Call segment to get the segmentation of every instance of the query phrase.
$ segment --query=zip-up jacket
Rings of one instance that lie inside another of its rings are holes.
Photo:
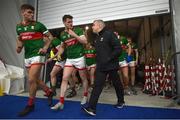
[[[94,47],[95,45],[96,53],[96,69],[102,71],[107,71],[117,69],[119,69],[118,55],[119,57],[121,50],[120,43],[117,37],[114,33],[114,32],[105,28],[103,28],[102,31],[99,32],[96,36],[95,40],[93,42]]]

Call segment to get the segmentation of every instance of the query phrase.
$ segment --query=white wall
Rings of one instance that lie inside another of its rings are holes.
[[[62,18],[63,14],[70,14],[75,17],[74,18],[74,25],[79,25],[84,24],[91,23],[96,19],[102,19],[106,21],[129,18],[143,16],[151,15],[156,14],[160,14],[155,12],[165,10],[165,12],[169,12],[169,0],[38,0],[38,20],[44,23],[49,29],[63,27]]]
[[[21,54],[17,54],[15,50],[16,46],[16,25],[21,21],[20,10],[20,6],[23,4],[28,3],[32,5],[35,4],[35,0],[1,0],[0,5],[0,14],[1,18],[0,19],[0,57],[8,64],[14,65],[16,66],[23,67],[24,65],[24,50]]]
[[[23,53],[19,55],[17,55],[15,51],[16,43],[16,25],[19,21],[20,23],[20,17],[19,10],[20,4],[24,3],[24,1],[22,0],[1,0],[0,9],[0,16],[1,14],[0,23],[0,50],[0,57],[4,59],[6,63],[13,65],[20,66],[18,67],[23,67]]]

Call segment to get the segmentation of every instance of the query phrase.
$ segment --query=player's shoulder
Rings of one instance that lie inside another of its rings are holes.
[[[34,24],[38,24],[45,25],[39,21],[32,21],[32,24],[36,25]]]

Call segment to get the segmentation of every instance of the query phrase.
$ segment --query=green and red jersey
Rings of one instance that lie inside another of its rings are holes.
[[[92,65],[96,63],[96,53],[95,49],[85,49],[84,52],[86,63],[87,67],[88,66]]]
[[[22,42],[23,40],[25,52],[25,57],[26,59],[29,58],[36,56],[39,56],[38,52],[41,47],[42,49],[44,45],[43,36],[45,34],[49,31],[47,29],[42,23],[35,21],[30,22],[29,24],[25,25],[21,23],[19,24],[17,24],[16,29],[17,34],[19,37]]]
[[[126,51],[128,47],[127,44],[128,44],[128,40],[124,37],[122,37],[120,41],[121,45],[122,51],[119,57],[119,60],[120,62],[125,60],[127,55],[127,52]]]
[[[66,54],[68,59],[73,59],[78,58],[83,56],[84,47],[83,46],[77,39],[67,33],[68,32],[63,31],[60,35],[60,38],[65,45],[66,47]],[[84,33],[83,29],[82,29],[78,27],[74,28],[73,31],[79,36],[85,35],[84,34]]]

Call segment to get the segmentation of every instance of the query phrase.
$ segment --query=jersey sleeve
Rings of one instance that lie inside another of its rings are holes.
[[[19,25],[16,25],[16,32],[19,37],[20,33],[18,29],[19,27]]]
[[[60,40],[60,44],[62,44],[64,41],[63,36],[63,32],[62,32],[56,37]]]
[[[56,38],[54,38],[51,44],[52,44],[52,46],[56,47],[57,46],[61,44],[61,43],[60,39]]]
[[[40,24],[40,29],[43,34],[49,33],[48,32],[48,30],[45,25],[39,22],[37,23]]]

